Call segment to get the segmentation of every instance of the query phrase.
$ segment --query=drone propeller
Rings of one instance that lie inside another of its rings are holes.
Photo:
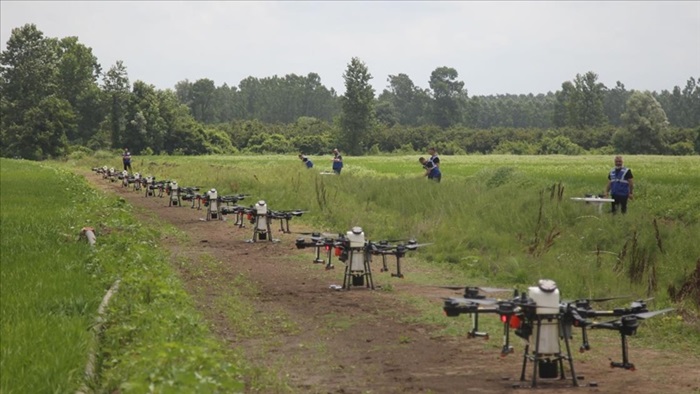
[[[378,244],[383,245],[399,243],[411,243],[412,241],[415,242],[415,239],[394,239],[390,240],[381,240],[377,242]]]
[[[339,237],[342,234],[338,233],[334,233],[316,232],[293,232],[291,233],[302,235],[309,235],[313,239],[335,238]]]
[[[467,286],[438,286],[439,288],[443,288],[453,290],[472,289],[470,288],[477,289],[483,291],[487,293],[502,292],[512,292],[513,290],[514,289],[498,288],[489,287]]]
[[[619,299],[623,299],[631,297],[629,296],[613,296],[609,297],[595,298],[587,299],[589,298],[584,298],[573,300],[563,300],[562,303],[565,304],[587,304],[595,302],[604,302]]]
[[[434,243],[420,243],[422,244],[414,243],[410,243],[406,244],[401,244],[397,246],[404,246],[406,249],[413,250],[418,248],[424,246],[432,245]]]
[[[591,328],[619,329],[625,326],[629,326],[630,319],[639,319],[643,320],[662,314],[669,312],[674,310],[676,308],[668,308],[660,310],[651,311],[640,313],[634,314],[634,313],[625,315],[620,317],[620,318],[604,322],[600,322],[591,324]],[[635,328],[639,324],[635,324]]]
[[[475,299],[460,297],[440,297],[445,301],[449,301],[454,304],[466,305],[470,304],[489,305],[494,305],[498,303],[498,300],[494,299]]]
[[[655,298],[653,297],[649,297],[651,298],[637,300],[632,302],[630,305],[631,310],[632,309],[645,308],[647,302],[652,300]]]
[[[676,308],[668,308],[660,310],[652,311],[641,313],[634,315],[638,318],[643,319],[647,319],[655,316],[661,314],[669,312],[675,309]]]

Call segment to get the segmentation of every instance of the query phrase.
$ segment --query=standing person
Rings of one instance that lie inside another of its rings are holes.
[[[435,181],[440,182],[441,179],[440,160],[435,148],[434,147],[430,147],[429,149],[428,147],[428,152],[431,156],[427,161],[431,163],[432,163],[433,173],[434,174],[432,179],[437,180]]]
[[[621,213],[625,214],[627,211],[627,205],[628,199],[633,199],[633,191],[634,187],[633,182],[633,177],[631,169],[623,166],[623,160],[621,156],[615,156],[614,161],[615,166],[610,172],[608,176],[608,182],[606,186],[605,198],[610,194],[613,201],[611,211],[614,215],[619,204]]]
[[[425,170],[424,176],[426,176],[429,180],[433,180],[439,183],[441,179],[441,173],[439,168],[431,161],[427,160],[423,157],[419,157],[419,161]]]
[[[334,173],[339,175],[340,174],[343,167],[343,160],[342,155],[340,155],[339,151],[337,148],[333,150],[334,157],[332,160],[333,164],[332,165],[332,169]]]
[[[128,148],[124,148],[123,156],[122,157],[124,170],[127,171],[131,172],[132,171],[131,164],[131,155]]]

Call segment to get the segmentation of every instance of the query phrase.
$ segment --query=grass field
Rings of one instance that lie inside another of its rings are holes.
[[[76,392],[83,384],[98,392],[148,392],[150,387],[183,392],[216,392],[236,390],[244,387],[237,380],[241,374],[234,355],[225,355],[224,347],[213,339],[171,269],[166,254],[157,247],[158,233],[139,224],[123,201],[107,197],[88,187],[85,179],[54,167],[33,162],[2,159],[0,165],[1,238],[2,261],[0,275],[2,284],[0,337],[2,342],[0,361],[0,393]],[[98,307],[106,291],[118,279],[122,280],[118,293],[112,298],[104,320],[109,322],[99,342],[90,328],[95,325]],[[93,249],[78,238],[82,226],[93,226],[98,235],[97,246]],[[97,374],[86,381],[83,373],[91,351],[97,351]]]
[[[635,200],[630,203],[628,215],[613,216],[605,212],[599,215],[597,207],[569,199],[603,192],[612,163],[610,156],[529,156],[492,155],[486,156],[442,156],[443,180],[440,184],[426,181],[416,156],[388,156],[346,157],[342,175],[320,175],[322,171],[330,171],[330,157],[311,157],[316,167],[306,170],[295,156],[261,156],[135,157],[133,170],[160,179],[177,179],[181,186],[216,187],[220,194],[250,193],[250,204],[264,198],[272,209],[309,209],[299,222],[318,230],[340,232],[357,225],[362,226],[371,239],[415,237],[421,242],[435,243],[419,253],[424,260],[453,265],[489,282],[523,286],[543,276],[552,277],[576,294],[604,294],[613,290],[657,297],[660,302],[668,302],[668,286],[680,286],[693,270],[700,255],[700,157],[628,156],[624,160],[635,176]],[[85,167],[119,164],[119,157],[103,156],[66,164]]]
[[[442,156],[443,183],[437,184],[424,179],[416,156],[345,157],[346,165],[341,176],[319,174],[330,169],[330,157],[311,157],[317,167],[307,171],[295,156],[135,157],[133,170],[160,179],[177,179],[181,186],[216,187],[220,194],[248,193],[247,205],[263,198],[275,210],[308,209],[307,213],[292,221],[292,229],[342,232],[359,224],[371,240],[414,237],[420,242],[433,243],[415,254],[422,263],[455,275],[442,278],[447,285],[455,277],[475,284],[524,288],[543,276],[557,281],[565,297],[593,297],[624,294],[655,298],[654,307],[675,306],[686,320],[657,318],[645,323],[650,333],[664,329],[664,346],[700,346],[697,292],[673,301],[668,289],[678,289],[690,280],[700,255],[700,157],[628,156],[625,162],[635,174],[635,196],[626,215],[613,216],[592,206],[569,200],[604,189],[612,156]],[[101,154],[76,161],[44,163],[2,160],[2,362],[0,368],[0,392],[72,391],[78,386],[92,338],[89,329],[102,295],[115,279],[122,278],[122,287],[110,310],[110,318],[120,322],[106,331],[101,362],[108,372],[93,384],[105,390],[145,391],[149,384],[172,384],[198,391],[216,391],[216,387],[237,387],[238,369],[222,361],[219,345],[212,341],[157,245],[159,232],[141,225],[122,201],[97,194],[80,177],[64,172],[120,163],[119,157]],[[106,230],[94,252],[76,238],[81,226],[100,224]],[[211,374],[201,381],[192,374],[199,364]],[[156,364],[155,375],[142,374]],[[434,284],[437,278],[424,279]]]

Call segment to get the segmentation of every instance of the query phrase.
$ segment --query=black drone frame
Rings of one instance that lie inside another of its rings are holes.
[[[332,256],[337,246],[340,246],[344,240],[344,238],[340,233],[337,238],[333,238],[332,234],[324,234],[315,232],[313,233],[302,233],[311,235],[309,242],[303,238],[298,238],[295,243],[296,247],[299,249],[303,249],[309,247],[315,248],[315,258],[313,261],[314,264],[321,264],[326,263],[325,270],[335,269],[332,263]],[[321,257],[321,251],[322,247],[325,251],[327,255],[325,262]]]
[[[289,221],[294,217],[298,217],[307,211],[299,210],[292,210],[288,211],[268,211],[268,217],[273,220],[280,220],[280,232],[287,233],[287,234],[291,233],[289,226]]]
[[[536,328],[535,351],[530,353],[531,343],[526,343],[523,359],[523,363],[520,380],[524,382],[527,362],[533,361],[533,370],[532,387],[537,386],[537,377],[547,378],[556,377],[556,369],[558,369],[560,379],[565,379],[564,361],[568,361],[572,377],[572,385],[579,386],[573,363],[570,342],[573,327],[581,328],[583,341],[579,351],[590,350],[586,328],[617,330],[621,336],[622,362],[611,361],[610,367],[634,370],[634,365],[629,359],[627,337],[635,334],[641,320],[671,311],[673,308],[654,311],[648,311],[645,300],[636,301],[628,308],[621,308],[605,311],[595,311],[590,306],[590,302],[605,301],[622,297],[615,297],[592,300],[579,300],[571,302],[564,302],[550,314],[538,314],[536,304],[523,293],[509,301],[495,301],[474,293],[478,288],[467,287],[464,298],[446,298],[443,308],[446,315],[452,317],[464,313],[477,315],[481,313],[498,313],[504,324],[504,343],[501,353],[502,357],[511,352],[509,331],[513,317],[516,316],[519,320],[515,334],[527,340]],[[546,355],[540,354],[540,335],[543,321],[553,321],[557,321],[559,332],[559,340],[564,339],[566,352]],[[601,323],[592,323],[587,317],[615,316],[619,319]],[[478,332],[477,319],[471,333]],[[485,307],[481,305],[493,305],[493,307]]]
[[[404,278],[404,276],[401,271],[401,258],[405,257],[406,252],[415,250],[419,247],[428,244],[417,244],[415,240],[409,240],[406,244],[402,243],[395,245],[389,244],[392,242],[399,242],[397,241],[388,241],[384,240],[376,243],[369,242],[367,246],[372,255],[382,255],[382,265],[381,272],[388,272],[389,270],[386,258],[388,255],[392,255],[396,257],[396,272],[391,274],[392,277]]]

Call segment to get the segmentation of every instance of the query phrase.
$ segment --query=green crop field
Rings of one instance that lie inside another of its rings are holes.
[[[162,180],[175,178],[181,186],[216,187],[220,194],[246,193],[251,195],[243,204],[265,199],[272,210],[307,209],[307,213],[291,222],[293,229],[343,232],[353,226],[362,226],[370,240],[411,237],[430,244],[413,255],[420,264],[433,267],[445,277],[413,278],[417,282],[467,283],[524,288],[541,278],[554,278],[566,297],[625,295],[654,298],[654,308],[672,306],[681,311],[675,317],[652,319],[645,324],[650,339],[662,329],[666,340],[652,345],[700,350],[699,290],[690,286],[700,255],[700,157],[629,156],[624,159],[635,175],[635,200],[630,202],[628,215],[615,215],[569,198],[603,192],[612,156],[442,156],[443,181],[439,184],[424,179],[416,156],[346,157],[342,176],[321,174],[330,170],[330,157],[311,157],[317,167],[307,171],[295,156],[268,156],[134,157],[133,170]],[[108,311],[108,320],[118,322],[105,330],[98,361],[103,373],[98,381],[87,382],[102,391],[147,391],[147,386],[189,388],[192,392],[215,391],[223,387],[242,387],[238,382],[246,363],[223,361],[236,359],[213,341],[158,246],[159,231],[139,224],[124,201],[92,191],[80,176],[96,166],[119,166],[120,157],[103,152],[83,159],[42,163],[2,160],[2,358],[0,368],[0,392],[74,391],[81,382],[88,351],[95,342],[90,330],[102,295],[117,278],[122,284]],[[99,224],[98,246],[93,250],[76,238],[81,226]],[[274,381],[258,388],[276,387]]]
[[[238,381],[240,371],[234,356],[226,355],[222,345],[214,341],[171,270],[166,256],[156,245],[157,233],[140,225],[133,217],[123,201],[103,196],[88,186],[84,178],[51,166],[32,162],[1,159],[0,163],[1,239],[2,258],[0,276],[2,284],[0,338],[2,342],[0,360],[0,393],[75,392],[85,384],[88,390],[99,392],[148,392],[150,386],[183,392],[231,392],[243,387]],[[96,324],[97,310],[106,291],[119,278],[121,282],[118,292],[112,298],[103,321],[110,321],[98,340],[91,329]],[[77,238],[83,226],[94,226],[98,236],[95,249]],[[99,371],[93,376],[83,376],[91,352],[97,353],[93,370]]]
[[[386,156],[346,157],[343,173],[339,176],[321,174],[330,170],[330,157],[311,157],[316,167],[307,171],[295,156],[261,156],[135,157],[134,171],[161,179],[176,179],[181,186],[215,187],[221,193],[249,193],[253,202],[264,198],[272,209],[309,209],[299,222],[310,228],[333,232],[344,231],[353,226],[361,226],[371,239],[415,236],[419,241],[435,243],[419,253],[423,260],[452,266],[493,283],[512,285],[526,285],[541,277],[552,277],[575,294],[604,294],[613,290],[657,297],[660,303],[670,303],[669,288],[678,288],[690,277],[700,256],[700,157],[628,156],[624,162],[635,174],[635,200],[630,202],[628,215],[611,216],[608,212],[598,213],[597,207],[569,199],[603,192],[612,163],[612,156],[442,156],[443,181],[439,184],[425,180],[416,156]],[[65,163],[70,167],[118,166],[119,157],[103,155]],[[694,308],[695,300],[686,303]]]

